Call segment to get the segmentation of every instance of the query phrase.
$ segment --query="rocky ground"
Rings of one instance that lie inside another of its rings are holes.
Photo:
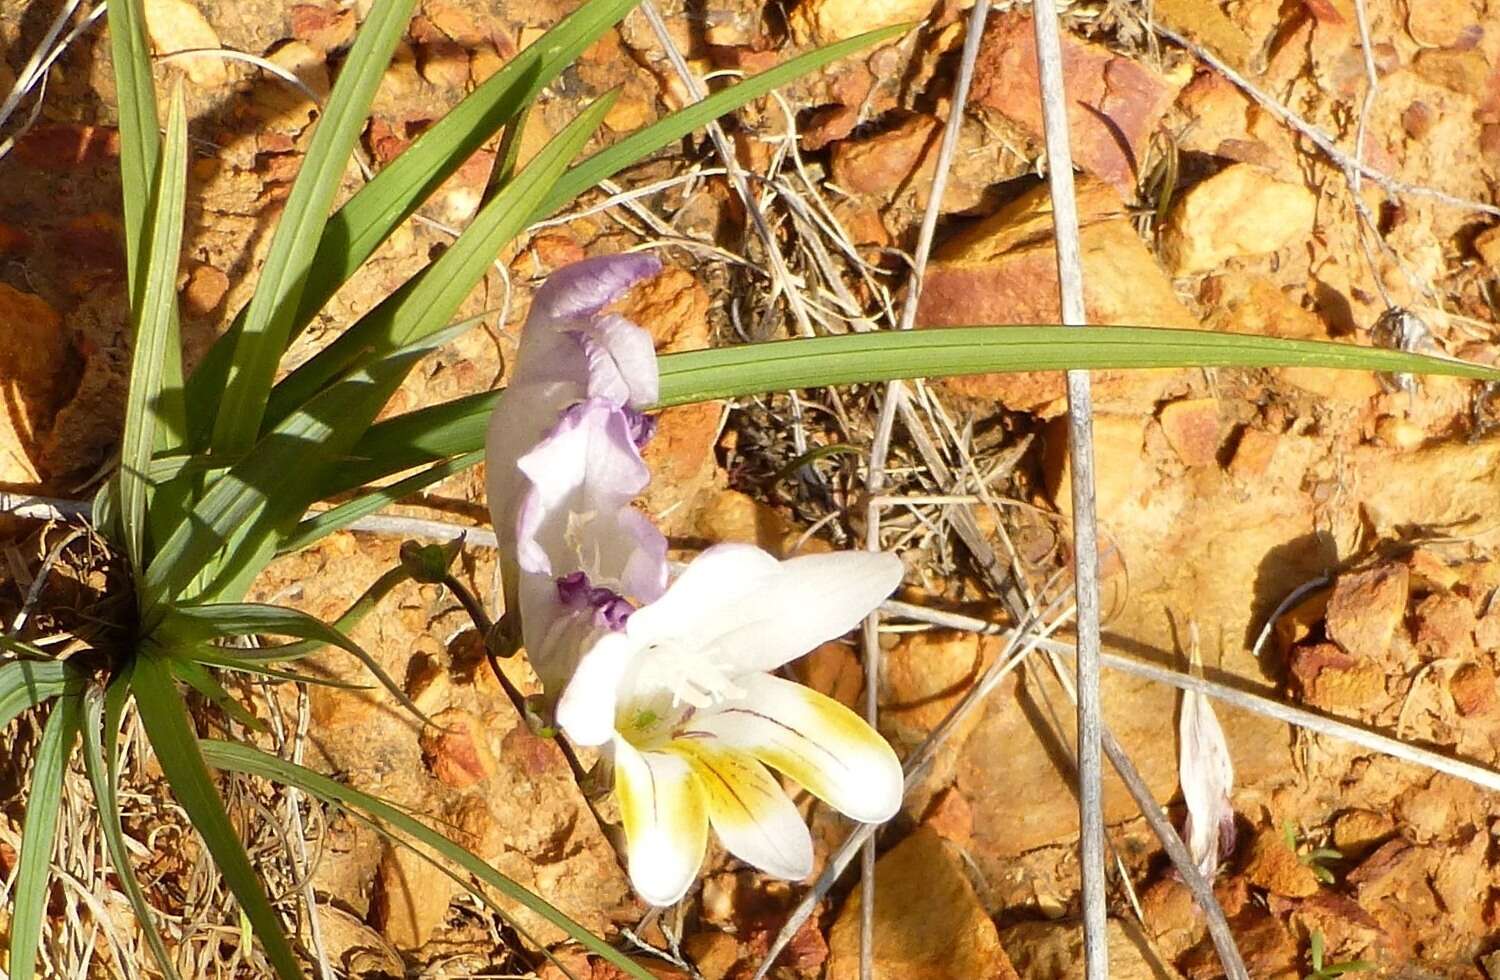
[[[1495,362],[1500,222],[1463,202],[1500,200],[1500,9],[1486,0],[1369,0],[1365,40],[1354,0],[1157,0],[1066,3],[1064,46],[1090,320],[1399,345],[1393,307],[1415,315],[1407,346]],[[1472,383],[1293,369],[1096,374],[1096,447],[1110,647],[1180,667],[1194,625],[1208,676],[1492,767],[1499,756],[1499,447],[1488,393]],[[1247,713],[1220,708],[1235,760],[1239,841],[1216,886],[1253,977],[1303,977],[1315,935],[1329,965],[1364,960],[1388,977],[1500,977],[1500,806],[1472,784]],[[664,0],[666,18],[696,73],[756,71],[804,49],[885,24],[926,19],[905,37],[804,79],[736,116],[729,127],[739,166],[755,175],[816,333],[893,325],[947,114],[967,5],[946,0]],[[251,711],[285,718],[308,763],[413,810],[597,932],[614,936],[644,916],[558,750],[519,721],[484,664],[477,635],[455,599],[435,586],[405,585],[356,634],[447,733],[422,735],[385,695],[326,688],[239,691]],[[1067,696],[1039,661],[1013,674],[944,746],[882,842],[876,880],[877,977],[1081,977]],[[128,349],[108,38],[86,32],[54,69],[38,119],[0,166],[0,486],[85,498],[117,441]],[[534,283],[571,259],[654,241],[671,267],[626,302],[665,352],[800,332],[796,308],[773,298],[767,258],[707,141],[695,137],[630,172],[623,186],[664,185],[625,207],[593,196],[509,248],[466,312],[509,310],[425,361],[386,409],[391,414],[500,384]],[[907,600],[997,618],[997,580],[953,530],[962,509],[984,543],[1036,590],[1068,559],[1068,474],[1061,376],[1021,374],[936,382],[921,393],[922,434],[898,426],[890,492],[973,498],[888,509],[884,540],[908,561]],[[854,390],[670,409],[649,455],[656,477],[645,505],[686,553],[718,540],[753,540],[781,553],[864,541],[863,471],[880,391]],[[1059,320],[1030,12],[1004,3],[986,25],[917,326]],[[244,302],[309,137],[315,104],[244,63],[199,57],[158,69],[187,76],[193,150],[180,297],[190,363]],[[347,817],[305,810],[324,947],[348,976],[559,974],[535,954],[562,935],[523,911],[506,927],[442,873]],[[378,169],[443,111],[575,5],[565,0],[425,0],[378,94],[361,150]],[[1110,780],[1112,976],[1220,976],[1202,919],[1121,785]],[[763,878],[718,855],[689,902],[638,932],[660,976],[749,977],[803,889]],[[158,50],[223,46],[265,56],[325,93],[359,17],[360,4],[147,0]],[[590,97],[620,87],[599,139],[608,142],[682,105],[687,93],[645,21],[634,14],[550,88],[527,124],[523,162]],[[882,729],[903,752],[920,743],[998,654],[999,638],[898,624],[883,634]],[[333,619],[396,559],[397,538],[343,533],[272,566],[253,594]],[[143,844],[155,901],[186,919],[224,907],[176,813],[151,801],[157,774],[135,766],[130,830]],[[1114,673],[1105,678],[1106,719],[1164,804],[1177,794],[1176,691]],[[451,240],[431,223],[409,223],[338,296],[292,352],[294,365]],[[859,898],[845,883],[797,936],[776,970],[785,977],[857,977]],[[0,601],[8,618],[63,528],[1,517]],[[0,7],[0,93],[29,56],[60,3],[37,0]],[[857,647],[836,642],[796,666],[801,678],[854,705],[864,697]],[[436,223],[459,226],[474,212],[496,157],[486,147],[423,210]],[[482,472],[453,478],[397,513],[482,524]],[[9,874],[19,833],[16,777],[35,735],[23,728],[0,790],[0,869]],[[849,828],[809,801],[821,861]],[[461,572],[483,594],[493,585],[493,555],[470,547]],[[557,957],[580,977],[615,975],[562,946]],[[1257,651],[1256,638],[1286,596],[1312,582]],[[1217,68],[1154,29],[1175,31],[1218,57]],[[330,657],[320,666],[336,679],[359,680],[358,665]],[[1354,152],[1399,185],[1348,171]],[[277,842],[246,802],[247,836]],[[122,935],[134,930],[122,902],[105,900]],[[836,448],[806,468],[787,465],[818,446]],[[1344,163],[1321,151],[1307,131],[1328,135]],[[96,954],[97,975],[119,975],[108,953]]]

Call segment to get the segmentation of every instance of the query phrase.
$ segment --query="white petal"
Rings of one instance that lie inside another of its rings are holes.
[[[558,383],[550,383],[507,388],[500,395],[488,421],[486,440],[486,497],[500,549],[509,563],[515,561],[516,515],[527,484],[518,467],[519,459],[534,448],[557,422],[561,412],[581,395],[579,387]]]
[[[686,761],[679,756],[652,752],[640,753],[622,739],[615,742],[615,785],[627,842],[628,868],[633,887],[646,901],[659,906],[671,905],[681,899],[693,882],[706,852],[708,817],[703,790]]]
[[[665,643],[693,645],[730,672],[772,670],[851,629],[899,585],[904,570],[899,559],[887,553],[855,551],[803,556],[779,562],[765,552],[748,544],[717,545],[698,556],[658,601],[634,614],[626,628],[645,645]]]
[[[578,570],[586,571],[595,585],[613,585],[630,568],[642,546],[662,556],[660,575],[665,575],[665,539],[655,530],[629,515],[629,501],[646,486],[650,474],[631,440],[623,411],[603,400],[591,399],[568,410],[543,441],[519,459],[516,465],[529,487],[517,514],[518,562],[528,571],[565,575]]]
[[[889,744],[860,717],[834,700],[801,685],[766,674],[747,674],[737,679],[746,695],[698,713],[690,721],[682,736],[712,736],[727,745],[749,752],[762,762],[796,780],[811,793],[858,822],[885,823],[899,811],[903,795],[903,775],[899,762]]]
[[[590,369],[590,397],[606,397],[618,404],[644,408],[654,404],[659,398],[659,372],[653,339],[647,331],[619,315],[605,315],[590,325],[587,335],[594,349],[595,360]]]
[[[603,745],[615,737],[617,705],[621,702],[621,679],[639,652],[638,646],[624,632],[602,631],[590,649],[584,653],[566,686],[557,705],[557,723],[576,744],[587,746]]]
[[[775,877],[800,881],[812,873],[813,849],[810,834],[796,807],[767,769],[748,754],[719,746],[710,739],[678,739],[668,749],[685,757],[704,788],[711,825],[726,848],[736,857]]]
[[[1234,817],[1230,797],[1233,785],[1233,767],[1225,736],[1207,697],[1197,692],[1185,691],[1183,698],[1179,723],[1179,777],[1188,813],[1188,847],[1203,874],[1212,877],[1219,863],[1221,835],[1226,824],[1232,829]]]

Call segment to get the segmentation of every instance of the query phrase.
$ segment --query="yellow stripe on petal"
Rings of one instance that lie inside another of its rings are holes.
[[[899,810],[903,794],[901,766],[892,749],[862,718],[834,700],[808,688],[767,674],[746,674],[735,679],[746,694],[695,715],[686,734],[712,737],[726,745],[742,750],[796,780],[811,793],[857,821],[875,823],[887,821]]]
[[[709,820],[704,792],[687,760],[678,755],[639,751],[622,739],[615,739],[615,790],[620,806],[627,843],[628,869],[632,884],[639,895],[654,906],[672,905],[683,897],[697,875],[706,850]]]
[[[705,739],[676,739],[667,747],[687,760],[706,792],[710,823],[726,848],[737,857],[771,875],[785,879],[802,880],[812,872],[813,850],[810,835],[798,811],[773,775],[752,756]]]

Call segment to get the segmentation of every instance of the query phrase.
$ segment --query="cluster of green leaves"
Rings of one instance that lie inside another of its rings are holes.
[[[468,326],[451,320],[498,253],[520,232],[611,175],[780,84],[903,31],[880,30],[792,58],[578,160],[614,100],[610,93],[585,108],[519,171],[507,156],[476,215],[450,247],[321,351],[277,383],[277,369],[288,347],[375,249],[477,148],[503,129],[510,147],[533,99],[639,0],[591,0],[515,57],[335,211],[331,209],[381,76],[410,16],[414,0],[376,0],[338,74],[274,234],[253,297],[190,378],[183,374],[175,289],[185,201],[187,126],[182,98],[174,94],[162,135],[140,0],[111,0],[110,29],[118,88],[129,292],[135,339],[119,474],[96,502],[96,518],[127,555],[135,584],[138,620],[130,641],[88,672],[18,639],[0,636],[0,727],[42,704],[51,704],[30,777],[11,933],[10,976],[26,980],[34,975],[64,774],[79,744],[112,862],[163,975],[178,977],[125,849],[117,793],[121,715],[133,699],[170,788],[196,828],[278,977],[300,977],[300,959],[236,835],[215,784],[215,769],[247,773],[297,787],[438,858],[555,924],[632,976],[646,976],[639,967],[474,856],[390,805],[248,745],[199,740],[180,685],[196,690],[252,729],[256,724],[216,680],[218,669],[311,682],[285,666],[327,645],[354,655],[397,699],[405,696],[348,633],[354,622],[411,573],[401,566],[384,575],[340,621],[330,625],[292,609],[243,602],[255,577],[274,556],[310,545],[361,516],[479,462],[492,393],[429,406],[374,424],[375,417],[417,362]],[[1485,369],[1386,351],[1169,330],[975,327],[942,331],[838,337],[671,355],[662,360],[662,405],[782,389],[922,376],[1052,368],[1291,364],[1495,377]],[[230,647],[226,639],[271,635],[295,641],[257,651]],[[348,493],[340,505],[307,518],[311,506]]]

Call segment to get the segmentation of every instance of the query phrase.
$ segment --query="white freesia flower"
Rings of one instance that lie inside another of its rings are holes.
[[[1207,697],[1197,691],[1185,691],[1181,708],[1179,731],[1179,777],[1187,809],[1185,832],[1187,846],[1199,870],[1207,879],[1212,880],[1222,860],[1233,851],[1235,836],[1235,815],[1230,799],[1234,778],[1233,765],[1223,731]]]
[[[902,796],[902,770],[890,746],[856,714],[822,694],[772,675],[778,667],[849,630],[897,587],[903,574],[899,559],[884,553],[850,552],[814,555],[779,561],[752,545],[725,544],[704,551],[659,599],[630,613],[620,628],[600,628],[558,703],[557,722],[574,741],[584,745],[612,745],[632,883],[641,896],[658,905],[672,904],[687,891],[703,859],[710,824],[731,854],[777,877],[802,880],[813,868],[812,842],[801,816],[767,766],[783,773],[835,808],[860,822],[884,822],[898,811]]]

